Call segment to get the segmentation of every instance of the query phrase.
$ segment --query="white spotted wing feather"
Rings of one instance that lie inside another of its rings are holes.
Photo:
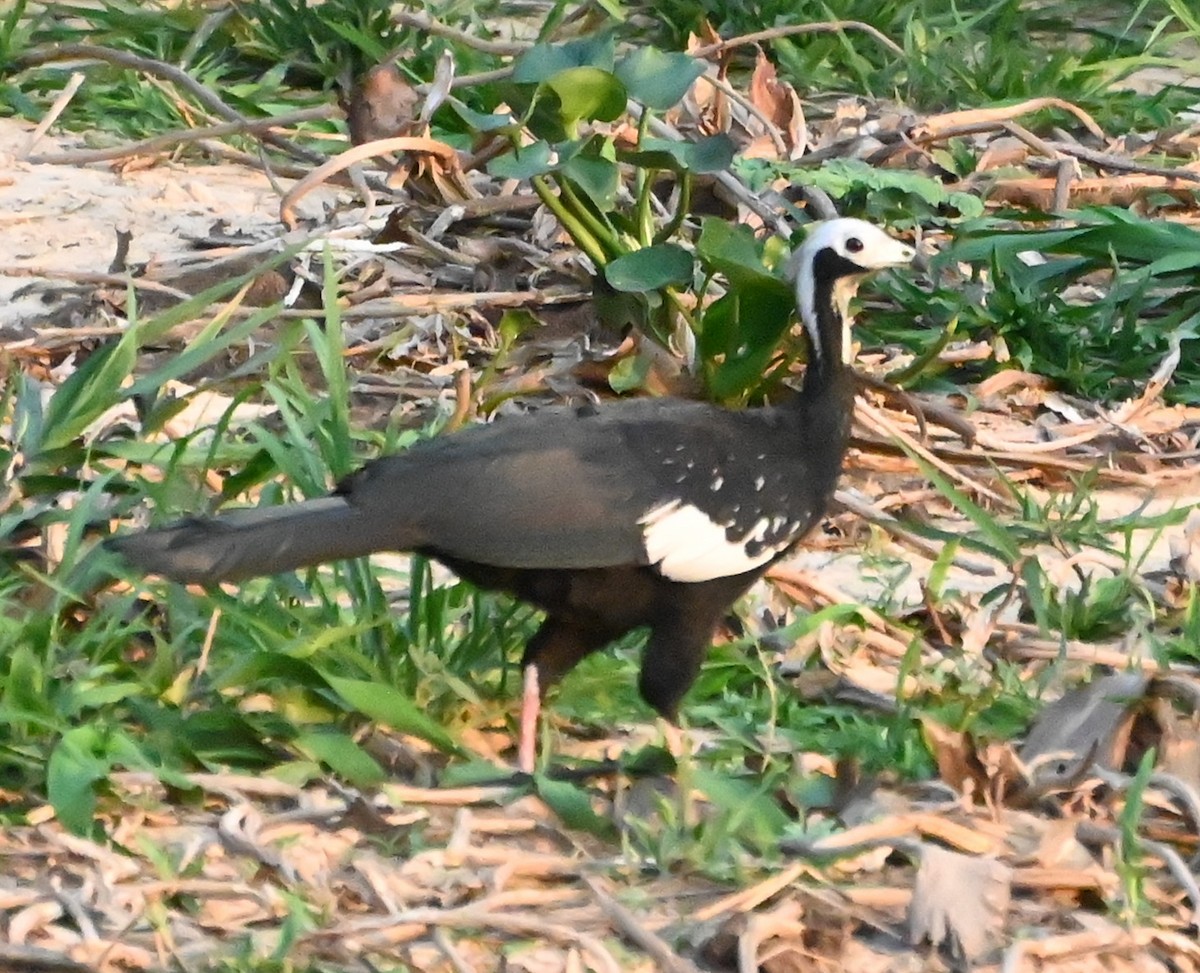
[[[695,506],[674,499],[649,510],[641,519],[646,560],[665,577],[675,581],[693,583],[737,575],[763,566],[787,548],[795,538],[795,530],[784,530],[788,525],[778,520],[759,519],[744,535],[730,537],[729,525],[719,524]],[[768,534],[773,537],[773,543],[763,543]]]

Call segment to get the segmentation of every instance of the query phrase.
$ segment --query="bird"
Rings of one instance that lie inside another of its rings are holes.
[[[558,405],[463,428],[368,462],[324,497],[278,506],[233,510],[112,537],[106,543],[139,571],[186,583],[234,582],[378,552],[411,552],[435,559],[478,588],[504,592],[541,610],[545,617],[525,648],[517,767],[533,772],[541,696],[586,657],[635,629],[649,630],[637,682],[642,699],[670,724],[677,723],[681,700],[696,679],[716,629],[738,599],[774,562],[787,555],[825,514],[845,458],[856,391],[848,305],[860,281],[871,271],[910,264],[916,250],[867,221],[841,217],[815,224],[788,264],[798,312],[809,350],[801,387],[779,403],[737,409],[682,399],[626,399],[600,405]]]

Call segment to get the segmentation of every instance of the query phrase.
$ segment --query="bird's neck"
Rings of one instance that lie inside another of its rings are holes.
[[[824,403],[839,411],[846,408],[853,397],[852,371],[850,367],[849,304],[857,289],[858,278],[838,275],[836,266],[819,256],[804,272],[804,278],[798,281],[798,301],[802,323],[809,341],[809,355],[801,396],[807,408]]]
[[[812,275],[802,283],[799,302],[802,321],[810,346],[804,381],[796,402],[798,432],[805,439],[804,447],[812,465],[815,489],[821,493],[832,493],[849,438],[856,386],[849,361],[848,304],[856,289],[857,279],[826,272],[818,260],[809,270]]]

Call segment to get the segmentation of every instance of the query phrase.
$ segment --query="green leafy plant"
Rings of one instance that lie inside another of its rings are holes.
[[[269,63],[282,51],[290,52],[287,62],[290,70],[317,81],[322,87],[356,78],[370,67],[382,61],[399,42],[399,32],[391,17],[392,4],[384,0],[333,0],[314,6],[300,0],[250,0],[238,6],[241,30],[247,38],[242,47],[242,54]]]
[[[1071,2],[1047,2],[1034,9],[1016,0],[970,0],[949,5],[935,0],[830,0],[821,3],[779,0],[733,3],[728,0],[662,0],[653,4],[653,19],[666,43],[682,46],[689,34],[698,34],[707,22],[725,38],[775,28],[841,21],[868,23],[884,38],[849,28],[775,37],[765,42],[782,75],[805,95],[848,90],[877,98],[892,99],[924,111],[944,111],[1038,97],[1057,97],[1083,106],[1103,124],[1121,132],[1140,125],[1158,126],[1196,100],[1196,89],[1171,85],[1148,97],[1141,90],[1123,89],[1114,83],[1146,67],[1186,70],[1184,38],[1195,35],[1195,15],[1184,0],[1140,4],[1082,19]]]
[[[944,269],[966,265],[974,268],[971,282],[924,287],[897,274],[881,278],[879,288],[890,294],[899,311],[884,308],[872,314],[861,329],[872,341],[901,343],[921,353],[935,352],[946,327],[952,326],[958,339],[990,340],[999,350],[996,357],[975,365],[951,368],[930,357],[919,378],[928,387],[942,381],[969,382],[1004,367],[1020,367],[1052,378],[1064,391],[1106,402],[1138,395],[1157,368],[1178,348],[1180,356],[1164,395],[1170,402],[1200,402],[1200,361],[1192,350],[1200,334],[1199,233],[1183,223],[1145,219],[1113,206],[1086,210],[1075,225],[1050,229],[1024,229],[994,218],[960,222],[951,243],[932,261],[935,282]]]
[[[520,647],[535,624],[529,610],[439,578],[421,558],[403,567],[351,563],[202,594],[133,577],[130,591],[96,587],[93,541],[134,508],[157,507],[163,519],[219,501],[270,503],[319,492],[366,457],[402,446],[426,432],[362,429],[352,420],[332,267],[325,266],[327,325],[287,321],[230,383],[238,401],[255,397],[278,407],[271,418],[235,425],[231,417],[170,443],[152,440],[182,405],[158,391],[169,378],[190,378],[267,325],[275,310],[206,326],[162,364],[142,365],[141,351],[249,279],[244,276],[165,314],[147,318],[132,300],[125,336],[86,353],[53,395],[11,363],[0,377],[0,539],[0,783],[32,802],[47,796],[63,823],[87,833],[117,771],[135,768],[188,793],[187,770],[232,768],[299,781],[330,774],[368,788],[384,775],[366,720],[430,741],[465,779],[496,774],[463,750],[460,728],[495,725],[509,709]],[[493,172],[528,178],[592,258],[603,278],[604,299],[666,344],[694,341],[697,372],[710,396],[734,402],[754,395],[786,366],[791,294],[777,276],[783,245],[721,220],[693,218],[689,196],[695,177],[727,165],[732,150],[722,138],[687,146],[657,139],[654,120],[676,103],[699,66],[683,55],[646,48],[624,55],[620,27],[578,43],[536,46],[506,82],[459,91],[458,117],[439,114],[440,135],[465,146],[474,134],[508,140]],[[1170,395],[1195,402],[1196,238],[1194,231],[1101,209],[1068,230],[1018,230],[996,219],[965,223],[940,267],[966,262],[978,269],[968,286],[883,278],[890,306],[870,315],[867,335],[936,351],[939,324],[1006,345],[1014,362],[1052,375],[1062,387],[1108,397],[1134,392],[1176,340],[1184,351]],[[1027,671],[1013,666],[938,668],[933,689],[884,720],[857,707],[804,701],[772,678],[772,653],[743,641],[715,649],[687,704],[688,720],[712,733],[691,777],[713,811],[699,823],[666,810],[665,827],[634,828],[632,847],[657,862],[731,878],[770,854],[791,821],[778,795],[797,807],[829,803],[830,778],[794,771],[791,755],[813,750],[879,771],[920,778],[933,768],[912,715],[932,711],[950,725],[1002,737],[1028,716]],[[120,3],[58,6],[58,21],[4,15],[0,40],[8,49],[88,38],[181,62],[245,107],[293,97],[297,80],[323,86],[410,35],[378,22],[378,4],[262,2],[215,26],[193,8]],[[979,52],[961,68],[979,99],[1042,91],[1057,70],[1070,92],[1100,89],[1122,51],[1145,51],[1142,19],[1126,40],[1098,28],[1096,56],[1053,52],[1043,72],[1016,54],[1005,64],[988,34],[1014,12],[1012,3],[960,4],[952,12],[910,2],[788,7],[770,2],[738,6],[703,3],[730,31],[749,21],[871,13],[918,56],[905,61],[838,33],[780,44],[786,66],[812,68],[807,84],[905,94],[928,106],[946,100],[952,23]],[[1107,520],[1086,503],[1089,481],[1056,508],[1011,489],[1012,506],[992,510],[934,478],[970,529],[926,533],[948,545],[986,552],[1016,571],[1027,616],[1062,637],[1105,638],[1132,622],[1149,626],[1166,653],[1195,659],[1200,613],[1195,595],[1163,620],[1130,569],[1074,593],[1054,591],[1028,554],[1040,544],[1117,551],[1111,537],[1155,519]],[[812,171],[781,166],[775,172],[825,188],[848,211],[876,218],[961,221],[976,204],[930,179],[846,162]],[[636,638],[585,662],[556,693],[554,716],[592,730],[649,716],[635,689]],[[117,123],[154,129],[176,120],[163,93],[107,68],[80,94],[78,122]],[[540,777],[533,787],[571,826],[604,832],[588,788]],[[1142,903],[1137,791],[1127,803],[1125,902]],[[48,575],[28,540],[52,533],[63,540],[60,569]],[[1031,12],[1014,36],[1043,37],[1055,22],[1054,6]],[[115,406],[136,407],[137,420],[95,434],[94,423]],[[790,635],[828,619],[854,624],[855,605],[799,620]],[[16,86],[35,108],[54,85],[24,76]],[[418,43],[405,67],[418,71],[444,39]],[[1062,293],[1075,284],[1098,285],[1103,297],[1083,303]],[[939,373],[930,354],[925,381],[972,378],[979,372]],[[566,15],[562,4],[547,18],[543,37]],[[1170,102],[1138,99],[1148,117]],[[687,288],[702,296],[698,311],[680,298]],[[294,908],[288,937],[308,921]],[[1048,262],[1031,265],[1023,252],[1042,251]],[[1134,101],[1114,94],[1114,116]],[[632,100],[634,125],[618,131]],[[636,368],[615,379],[637,385]],[[970,171],[966,153],[950,169]],[[913,652],[900,675],[917,671]],[[930,18],[901,23],[914,10]]]
[[[377,577],[362,562],[342,565],[329,575],[313,571],[306,586],[291,578],[264,580],[235,598],[216,591],[198,598],[164,584],[152,610],[131,591],[115,597],[105,591],[114,564],[86,538],[115,511],[151,496],[165,512],[203,506],[199,481],[213,469],[238,468],[225,484],[230,498],[282,473],[297,490],[319,493],[358,462],[357,451],[379,448],[384,437],[352,428],[333,269],[327,265],[325,328],[297,321],[283,326],[267,357],[263,391],[279,408],[278,426],[252,422],[231,432],[226,414],[210,442],[204,430],[167,442],[148,439],[179,407],[155,394],[169,379],[185,378],[260,327],[279,309],[269,307],[232,324],[220,315],[161,367],[134,378],[140,348],[293,254],[289,251],[157,317],[140,319],[132,294],[129,301],[130,324],[121,337],[90,354],[46,402],[18,370],[7,373],[0,397],[9,437],[0,455],[11,493],[24,499],[0,513],[0,538],[61,529],[64,541],[56,576],[46,577],[15,548],[2,551],[15,571],[0,589],[0,776],[22,790],[38,791],[40,781],[61,822],[76,831],[88,831],[109,774],[123,768],[154,773],[175,788],[188,786],[177,774],[194,767],[274,768],[288,754],[297,779],[327,767],[363,787],[382,779],[379,766],[344,727],[347,719],[370,718],[458,753],[452,734],[413,695],[427,646],[455,642],[462,653],[488,639],[488,672],[504,667],[489,611],[473,611],[470,590],[418,580],[408,625],[422,644],[407,651],[386,639],[397,627]],[[142,416],[137,436],[118,424],[90,442],[83,437],[98,419],[121,404],[137,402]],[[210,671],[197,668],[195,652],[215,619],[230,656]],[[317,394],[296,362],[303,343],[324,373],[324,388]],[[244,710],[238,702],[259,691],[276,703]],[[262,491],[267,502],[279,499],[281,488],[270,484]],[[433,710],[444,714],[454,703],[446,699]]]
[[[31,33],[30,26],[26,19],[28,0],[15,0],[0,17],[0,70],[25,46]],[[10,88],[15,93],[17,88],[6,84],[4,88]]]
[[[778,351],[794,312],[790,288],[773,272],[778,258],[747,229],[714,219],[701,220],[698,236],[689,224],[692,181],[698,175],[727,169],[733,158],[733,143],[723,134],[688,143],[653,137],[652,119],[677,104],[704,68],[689,56],[645,47],[618,55],[614,36],[610,31],[580,41],[537,45],[515,62],[510,83],[499,89],[504,101],[515,108],[516,116],[482,115],[457,104],[458,115],[476,132],[510,138],[513,148],[490,163],[493,175],[527,180],[594,265],[600,279],[598,311],[616,324],[632,323],[688,360],[694,345],[697,371],[710,397],[723,401],[741,401],[769,384],[788,361]],[[628,142],[605,127],[625,115],[628,102],[636,103],[637,128]],[[616,375],[613,383],[638,385],[638,364]],[[702,298],[694,309],[680,299],[681,291],[695,288]],[[521,133],[530,132],[535,140],[527,143]]]
[[[117,0],[98,5],[55,2],[32,14],[23,1],[0,18],[0,73],[22,53],[37,55],[73,43],[133,53],[183,70],[200,84],[218,93],[227,104],[250,117],[293,110],[298,106],[326,100],[329,88],[347,85],[365,70],[405,44],[416,49],[404,63],[410,71],[430,73],[441,48],[399,28],[391,18],[391,4],[373,0],[338,0],[316,5],[290,0],[250,0],[218,13],[194,3],[134,3]],[[64,121],[78,128],[112,131],[133,138],[196,124],[209,107],[195,104],[191,92],[171,84],[149,82],[139,70],[98,62],[88,66],[88,83],[66,109]],[[46,64],[37,59],[38,69],[27,72],[3,106],[35,118],[61,86],[64,75],[53,59]]]
[[[835,159],[826,161],[818,167],[800,165],[789,161],[738,159],[733,167],[752,190],[759,191],[781,177],[794,185],[812,186],[822,190],[838,201],[840,214],[856,216],[898,226],[922,225],[940,218],[977,218],[983,214],[983,201],[975,194],[949,189],[939,180],[923,174],[906,170],[877,168],[857,159]]]
[[[1120,880],[1121,890],[1120,901],[1113,905],[1121,920],[1128,924],[1135,924],[1145,920],[1156,908],[1146,895],[1145,884],[1147,870],[1140,828],[1145,805],[1145,793],[1155,766],[1156,752],[1152,747],[1142,756],[1137,771],[1125,791],[1125,802],[1118,819],[1119,836],[1114,867]]]

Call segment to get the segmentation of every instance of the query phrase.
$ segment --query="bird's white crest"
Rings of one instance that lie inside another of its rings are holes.
[[[643,543],[648,561],[665,577],[673,581],[694,583],[740,574],[766,564],[789,545],[792,539],[791,535],[751,556],[747,551],[747,542],[761,542],[767,533],[782,526],[779,520],[760,519],[742,537],[729,540],[726,525],[718,524],[696,507],[677,500],[671,500],[647,511],[638,521],[643,527]]]
[[[856,292],[861,276],[878,269],[906,265],[912,261],[916,252],[912,247],[895,239],[871,223],[854,218],[840,218],[817,224],[790,260],[787,271],[794,284],[797,305],[802,323],[809,335],[815,354],[820,354],[816,320],[814,259],[822,250],[831,249],[840,256],[861,269],[861,274],[857,273],[839,279],[834,288],[834,297],[843,325],[842,355],[845,362],[849,363],[851,353],[849,303]]]

